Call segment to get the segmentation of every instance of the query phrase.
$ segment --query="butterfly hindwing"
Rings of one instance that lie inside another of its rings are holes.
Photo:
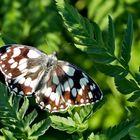
[[[68,106],[73,105],[77,106],[82,105],[80,106],[85,105],[97,102],[101,98],[102,94],[99,88],[95,82],[84,72],[79,68],[67,62],[63,61],[58,61],[58,63],[51,69],[42,82],[44,86],[37,90],[35,95],[36,95],[37,102],[41,107],[50,111],[51,112],[56,112],[61,111],[67,109]]]

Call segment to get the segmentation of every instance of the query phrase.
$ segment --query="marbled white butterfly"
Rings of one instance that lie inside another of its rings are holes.
[[[11,45],[4,46],[0,48],[0,70],[5,77],[5,81],[10,90],[19,95],[28,96],[35,95],[36,101],[40,107],[49,111],[50,112],[57,112],[65,110],[71,105],[77,106],[86,105],[99,101],[102,97],[102,93],[97,85],[86,73],[76,66],[64,61],[58,60],[55,55],[51,54],[52,55],[47,55],[33,47],[28,46],[24,45],[13,44]]]

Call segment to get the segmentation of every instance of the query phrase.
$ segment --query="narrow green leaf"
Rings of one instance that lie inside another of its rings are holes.
[[[109,139],[114,140],[119,140],[124,137],[124,136],[128,134],[128,132],[130,129],[131,128],[135,125],[136,121],[135,120],[131,120],[131,121],[122,122],[118,125],[108,129],[105,133],[105,134],[107,138],[107,139],[111,140]]]
[[[132,96],[128,99],[128,101],[133,102],[134,102],[139,99],[140,95],[140,90],[135,92],[134,92]]]
[[[108,47],[107,45],[108,51],[112,54],[114,54],[115,46],[115,37],[114,24],[113,24],[111,16],[109,16],[108,19],[109,19],[108,32]]]
[[[89,116],[90,118],[93,113],[93,105],[87,105],[89,106],[85,106],[81,107],[79,114],[82,122],[87,121],[89,118]]]
[[[77,121],[75,122],[81,124],[82,122],[81,118],[77,112],[75,112],[73,117],[74,121]]]
[[[91,56],[92,60],[97,63],[110,63],[114,61],[116,59],[108,53],[104,52],[105,53],[99,54],[91,53],[93,54],[88,56]]]
[[[130,15],[128,16],[127,29],[125,30],[125,34],[123,40],[121,54],[122,59],[125,61],[126,65],[127,65],[129,61],[131,56],[130,55],[132,43],[133,35],[133,23],[132,16]]]
[[[117,77],[115,77],[115,84],[117,88],[120,92],[124,94],[128,94],[136,91],[140,89],[139,88],[134,80],[129,80],[123,77],[119,76]]]
[[[1,129],[1,131],[5,137],[5,140],[17,140],[13,135],[13,133],[5,129]]]
[[[102,37],[102,33],[99,26],[97,26],[99,25],[94,22],[90,23],[92,24],[92,28],[94,29],[90,30],[94,33],[94,37],[97,43],[99,48],[103,48],[104,46],[103,38]]]
[[[24,120],[25,126],[28,126],[34,121],[38,114],[36,110],[34,110],[26,116],[25,117],[25,122]]]
[[[66,131],[68,133],[72,133],[76,131],[77,129],[75,122],[69,117],[67,118],[57,116],[53,115],[51,116],[50,117],[50,118],[52,122],[51,126],[55,129],[61,130],[62,131]]]
[[[47,130],[49,129],[51,123],[50,119],[46,119],[39,122],[40,123],[35,123],[32,127],[30,134],[31,137],[38,137],[44,134],[46,131]]]
[[[13,93],[12,93],[9,98],[8,101],[8,103],[11,105],[9,106],[13,106],[14,102],[13,103],[14,95]]]
[[[19,103],[21,99],[19,96],[18,97],[14,97],[14,100],[12,101],[13,103],[13,105],[12,105],[16,112],[18,111],[19,107]]]
[[[19,111],[18,113],[17,111],[17,115],[19,119],[23,119],[26,112],[28,108],[29,104],[29,101],[26,96],[24,99],[24,101]]]
[[[106,64],[105,66],[105,64],[95,63],[95,67],[100,71],[105,74],[110,76],[115,77],[119,75],[125,71],[126,70],[122,67],[117,65]]]
[[[94,62],[99,63],[109,63],[115,60],[114,56],[110,55],[105,49],[106,48],[100,48],[96,46],[98,45],[94,46],[87,46],[89,47],[79,44],[75,44],[77,48],[78,48],[83,51],[84,51],[89,54],[89,55]]]

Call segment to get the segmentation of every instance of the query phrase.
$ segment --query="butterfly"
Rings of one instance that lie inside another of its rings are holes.
[[[76,66],[65,61],[57,60],[56,56],[53,54],[48,55],[44,53],[33,47],[24,45],[14,44],[10,44],[12,45],[7,45],[0,48],[0,72],[4,75],[6,84],[11,91],[18,95],[26,96],[30,96],[34,95],[37,103],[41,108],[49,111],[50,112],[58,112],[66,110],[69,106],[73,105],[76,106],[80,106],[92,104],[101,100],[103,96],[102,92],[98,86],[83,70]]]

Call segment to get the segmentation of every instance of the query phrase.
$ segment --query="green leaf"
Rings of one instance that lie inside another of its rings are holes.
[[[77,131],[76,123],[69,117],[67,118],[62,117],[53,115],[51,116],[50,117],[50,118],[52,122],[51,126],[55,129],[61,130],[62,131],[66,131],[68,133],[72,133],[76,131]]]
[[[86,121],[90,118],[93,113],[93,105],[87,105],[89,106],[85,106],[81,107],[80,112],[78,112],[82,122]]]
[[[95,136],[94,137],[94,133],[91,133],[87,139],[88,140],[94,140]]]
[[[26,112],[29,106],[29,101],[26,96],[24,99],[24,101],[18,113],[17,114],[19,119],[23,119]]]
[[[5,140],[17,140],[13,135],[13,133],[5,129],[1,129],[1,131],[3,134],[5,138]]]
[[[71,117],[75,122],[75,123],[81,125],[79,124],[83,124],[87,122],[88,118],[92,115],[93,111],[93,105],[87,105],[89,106],[84,106],[78,107],[71,111],[73,112],[68,111],[70,112],[69,113]]]
[[[91,24],[88,20],[83,18],[78,12],[78,11],[66,2],[63,0],[56,0],[57,7],[59,11],[60,15],[61,15],[68,30],[73,36],[76,43],[76,44],[80,41],[84,42],[86,41],[89,44],[94,46],[94,44],[97,44],[95,38],[94,40],[93,28]],[[85,41],[83,39],[85,38]]]
[[[133,127],[135,125],[136,121],[134,119],[129,121],[123,122],[122,122],[118,125],[108,129],[105,133],[105,134],[107,138],[107,139],[111,140],[109,139],[114,140],[119,140],[128,134],[129,129]]]
[[[68,133],[81,132],[85,131],[88,127],[88,121],[89,117],[93,114],[93,105],[89,105],[89,106],[78,107],[72,110],[68,109],[70,110],[68,111],[70,115],[70,117],[64,118],[65,117],[56,116],[54,115],[50,116],[52,122],[51,126],[56,129],[63,131],[66,131]],[[94,109],[96,110],[97,109],[97,105]]]
[[[93,131],[88,137],[87,140],[107,140],[105,135],[100,135],[102,134],[98,135],[94,135]]]
[[[125,71],[126,70],[122,67],[117,65],[106,64],[105,66],[105,64],[95,63],[95,67],[100,71],[105,74],[110,76],[115,77],[118,75],[119,75]]]
[[[91,58],[94,62],[99,63],[100,63],[104,64],[105,62],[105,64],[108,63],[112,62],[116,59],[108,53],[105,52],[100,54],[97,54],[93,52],[93,49],[89,52],[93,54],[88,56],[91,56]]]
[[[94,47],[88,46],[89,47],[77,44],[76,46],[81,50],[87,52],[85,53],[89,53],[88,54],[94,62],[99,63],[103,63],[101,64],[105,63],[109,63],[115,60],[115,57],[114,57],[108,53],[107,54],[106,50],[103,48]]]
[[[80,113],[75,112],[73,116],[74,121],[75,121],[80,124],[81,122],[82,124],[82,120],[79,114]]]
[[[139,99],[140,95],[140,90],[135,92],[134,92],[132,96],[128,99],[128,101],[133,102],[134,102]]]
[[[7,36],[5,35],[0,35],[0,37],[1,37],[3,42],[5,43],[3,44],[12,44],[16,43],[16,42]]]
[[[132,16],[130,15],[128,16],[127,29],[125,31],[125,35],[124,36],[122,45],[121,56],[125,63],[127,65],[129,61],[131,56],[130,55],[132,43],[133,35],[133,23]]]
[[[94,37],[97,43],[99,48],[103,48],[104,46],[103,38],[102,37],[102,33],[99,26],[97,26],[99,25],[94,22],[91,23],[92,25],[93,30],[90,30],[94,33]]]
[[[9,102],[11,105],[11,107],[12,105],[16,112],[17,111],[18,113],[19,105],[21,98],[19,97],[14,97],[14,101],[13,98],[13,96],[9,96],[11,97],[9,101]]]
[[[83,18],[78,12],[78,11],[66,2],[63,0],[56,0],[57,4],[57,7],[61,16],[62,16],[64,23],[67,29],[71,34],[74,41],[75,46],[81,50],[84,51],[90,55],[93,60],[94,61],[100,63],[107,63],[111,62],[115,60],[114,56],[111,55],[113,54],[109,54],[104,47],[103,39],[102,38],[102,34],[99,27],[96,23],[92,23],[87,19]]]
[[[114,24],[113,24],[111,16],[107,17],[109,18],[108,33],[108,43],[107,47],[109,52],[114,55],[115,45],[115,37]]]
[[[129,132],[131,140],[140,140],[140,127],[135,127],[131,128]]]
[[[38,123],[36,123],[33,125],[30,133],[31,137],[37,137],[43,135],[46,131],[47,130],[49,129],[51,122],[49,118],[44,120],[43,120]]]
[[[36,110],[34,110],[26,116],[25,117],[25,126],[28,126],[34,121],[38,114]]]
[[[129,80],[121,76],[117,76],[116,78],[115,76],[115,84],[117,88],[120,92],[124,94],[128,94],[133,92],[139,90],[139,88],[134,80],[129,79],[131,80]]]

